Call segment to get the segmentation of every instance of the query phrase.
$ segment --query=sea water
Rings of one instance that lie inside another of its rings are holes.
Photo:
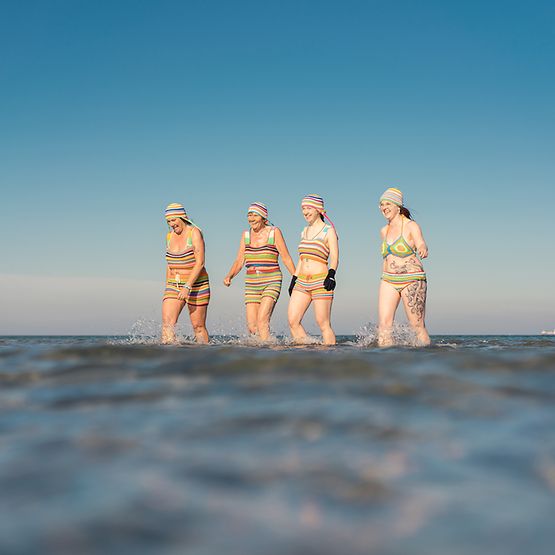
[[[369,332],[356,337],[340,337],[338,346],[292,346],[282,339],[266,346],[222,336],[209,345],[160,346],[151,337],[0,337],[0,554],[105,554],[282,555],[375,554],[398,555],[521,554],[552,555],[555,537],[555,336],[435,336],[431,348],[415,349],[408,345],[384,350],[377,349]]]

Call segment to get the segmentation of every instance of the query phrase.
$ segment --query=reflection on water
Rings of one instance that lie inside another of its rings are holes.
[[[217,337],[211,346],[161,347],[154,337],[114,338],[0,338],[0,553],[67,553],[316,554],[491,554],[551,553],[555,533],[552,526],[555,492],[555,337],[436,336],[430,349],[374,349],[370,330],[355,337],[341,337],[338,347],[295,347],[282,340],[265,347],[229,337]]]

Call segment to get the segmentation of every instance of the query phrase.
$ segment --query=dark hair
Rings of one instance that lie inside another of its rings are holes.
[[[325,219],[322,213],[319,214],[322,221],[325,222]]]
[[[411,220],[413,219],[409,210],[409,209],[404,206],[401,206],[400,209],[400,214]]]

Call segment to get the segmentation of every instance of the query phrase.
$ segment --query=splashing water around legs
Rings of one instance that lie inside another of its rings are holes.
[[[415,329],[408,324],[395,323],[392,327],[385,329],[381,329],[377,324],[369,323],[362,327],[356,335],[356,345],[363,347],[390,347],[397,346],[418,347],[423,346],[422,341]]]

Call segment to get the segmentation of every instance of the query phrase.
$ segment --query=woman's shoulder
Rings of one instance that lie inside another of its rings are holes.
[[[328,236],[337,237],[337,232],[334,226],[327,224],[326,225],[321,232],[324,233],[326,237]]]
[[[420,226],[419,225],[416,221],[407,219],[405,222],[405,227],[408,231],[419,230],[420,230]]]
[[[203,238],[203,234],[201,229],[195,226],[191,226],[190,235],[193,238],[199,239]]]

